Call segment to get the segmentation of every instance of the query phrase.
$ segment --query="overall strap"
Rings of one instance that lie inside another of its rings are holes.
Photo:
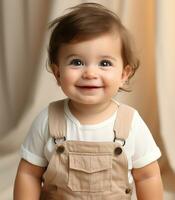
[[[128,137],[132,122],[134,111],[134,109],[133,108],[129,106],[124,104],[120,104],[118,108],[116,119],[114,125],[114,133],[116,138],[114,139],[119,140],[123,140],[123,141],[125,145],[125,141],[127,138]]]
[[[60,139],[65,138],[66,134],[66,123],[64,113],[64,99],[62,100],[58,100],[60,101],[53,102],[49,104],[49,109],[48,114],[49,118],[48,122],[49,126],[49,130],[51,137],[55,138],[56,139]]]

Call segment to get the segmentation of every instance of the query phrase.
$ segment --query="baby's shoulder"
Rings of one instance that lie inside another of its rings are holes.
[[[48,106],[46,107],[39,112],[34,119],[32,123],[32,127],[36,129],[36,128],[39,129],[43,129],[43,131],[46,127],[47,125],[48,127]]]
[[[144,125],[142,124],[146,125],[145,124],[142,118],[137,109],[130,105],[116,101],[116,102],[119,106],[121,115],[122,115],[122,118],[126,120],[127,117],[132,125],[132,128],[137,127],[139,124]]]

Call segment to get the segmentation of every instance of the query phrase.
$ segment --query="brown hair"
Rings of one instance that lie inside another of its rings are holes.
[[[52,64],[57,64],[58,60],[58,53],[60,48],[62,44],[81,41],[90,39],[98,36],[105,33],[116,31],[118,32],[121,39],[122,47],[121,52],[124,65],[124,69],[128,65],[130,65],[132,69],[132,72],[129,79],[132,77],[139,66],[139,60],[135,56],[132,48],[130,37],[128,32],[121,22],[118,16],[114,13],[103,6],[99,4],[95,3],[83,3],[71,8],[71,12],[53,20],[50,24],[49,28],[53,29],[51,34],[48,51],[49,61],[49,65],[52,70]]]

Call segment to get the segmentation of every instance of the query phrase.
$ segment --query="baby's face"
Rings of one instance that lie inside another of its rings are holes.
[[[63,45],[60,49],[58,57],[58,65],[54,69],[57,80],[62,89],[66,95],[75,102],[86,104],[94,104],[103,103],[111,100],[112,97],[116,94],[118,90],[123,84],[126,80],[128,76],[128,72],[123,71],[123,63],[121,55],[121,42],[119,36],[116,34],[108,33],[92,39],[75,43],[67,44]]]

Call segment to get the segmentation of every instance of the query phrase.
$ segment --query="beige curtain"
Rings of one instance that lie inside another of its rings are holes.
[[[175,63],[175,26],[173,22],[175,18],[175,14],[174,10],[175,6],[175,1],[171,0],[167,1],[162,0],[160,1],[157,0],[156,9],[156,41],[155,39],[156,46],[155,50],[156,54],[156,79],[157,87],[158,101],[160,125],[160,130],[165,156],[162,160],[162,172],[165,180],[165,184],[167,188],[175,191],[175,147],[174,143],[175,139],[175,135],[174,133],[175,129],[175,125],[174,121],[175,117],[175,107],[174,103],[175,93],[174,79],[175,67],[174,69]]]
[[[37,66],[40,56],[40,52],[41,46],[43,42],[43,38],[46,28],[46,20],[48,15],[49,9],[48,7],[50,3],[47,1],[43,2],[42,0],[33,1],[27,0],[17,0],[13,1],[9,0],[0,0],[0,21],[1,25],[0,34],[1,32],[0,41],[0,78],[1,76],[0,83],[0,103],[0,120],[1,124],[0,133],[0,138],[7,134],[8,131],[15,126],[28,106],[31,106],[33,99],[32,95],[36,83],[36,79],[39,68]]]
[[[41,48],[43,45],[43,41],[46,31],[46,22],[47,22],[51,4],[50,0],[41,1],[41,0],[0,0],[0,199],[6,200],[8,199],[12,199],[13,182],[16,171],[17,164],[19,160],[19,154],[15,153],[24,137],[23,137],[27,132],[27,128],[26,124],[30,122],[29,118],[25,117],[25,113],[30,111],[34,103],[34,93],[35,93],[38,76],[38,72],[42,70],[39,64],[41,56]],[[21,119],[23,123],[20,123]]]
[[[173,77],[174,73],[173,64],[173,54],[175,50],[174,40],[175,30],[175,25],[171,19],[175,18],[175,13],[173,9],[175,5],[173,0],[166,1],[162,0],[158,1],[152,0],[145,1],[141,0],[98,0],[94,1],[72,0],[63,1],[59,0],[41,1],[43,0],[16,0],[12,1],[8,0],[0,0],[0,68],[0,131],[0,160],[0,179],[2,184],[0,184],[0,198],[6,200],[12,199],[13,182],[19,158],[18,149],[25,136],[34,116],[52,100],[63,98],[64,94],[57,87],[56,82],[53,78],[52,74],[48,73],[45,68],[46,59],[47,39],[49,37],[44,38],[47,22],[64,13],[64,9],[82,2],[96,2],[104,5],[118,14],[133,36],[136,47],[136,52],[140,59],[141,63],[140,68],[131,82],[132,92],[127,94],[123,92],[117,96],[118,100],[125,102],[133,106],[138,110],[149,127],[155,139],[162,151],[162,157],[160,162],[165,188],[165,200],[174,200],[175,192],[174,186],[175,176],[175,160],[174,155],[175,147],[172,143],[175,141],[173,131],[175,127],[173,124],[175,116],[175,110],[173,105],[175,93],[173,86]],[[48,16],[49,10],[51,15]]]

